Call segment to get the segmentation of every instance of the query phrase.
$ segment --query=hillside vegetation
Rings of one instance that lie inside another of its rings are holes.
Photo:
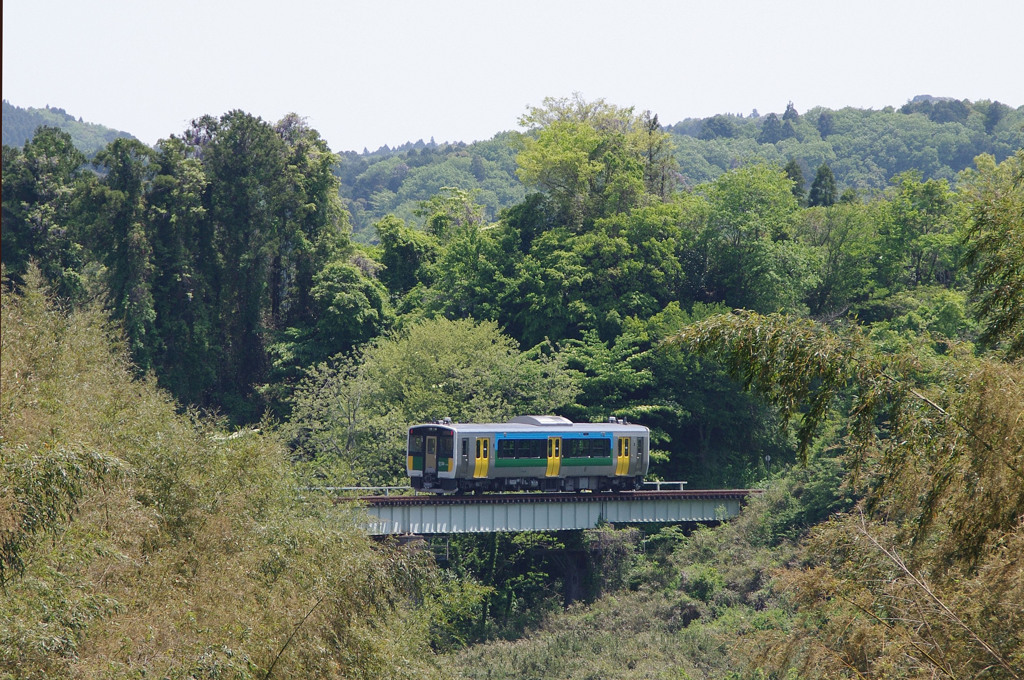
[[[70,135],[76,148],[90,157],[118,137],[133,138],[129,133],[112,129],[98,124],[85,122],[67,113],[64,109],[47,107],[41,109],[30,107],[26,109],[15,106],[4,100],[2,104],[2,144],[14,147],[20,147],[33,138],[38,128],[47,126],[65,130]]]
[[[267,429],[224,430],[220,422],[177,411],[174,402],[150,380],[135,380],[120,337],[97,305],[69,313],[49,298],[37,271],[30,270],[20,294],[4,291],[2,327],[2,473],[0,483],[0,678],[133,677],[204,678],[326,677],[369,678],[432,677],[434,669],[426,650],[429,618],[405,606],[412,594],[429,595],[432,581],[422,560],[393,547],[375,545],[355,527],[352,512],[335,508],[321,496],[300,491],[283,443]]]
[[[475,185],[429,184],[359,214],[374,221],[372,243],[353,234],[346,166],[297,115],[272,124],[241,111],[200,118],[153,149],[127,138],[111,141],[89,164],[65,131],[43,127],[24,147],[3,149],[3,340],[0,671],[12,677],[426,677],[1024,678],[1024,157],[1018,112],[990,104],[918,99],[901,111],[797,113],[663,128],[654,114],[576,97],[546,100],[523,115],[514,148],[497,137],[477,161],[470,146],[382,152],[352,177],[432,156],[388,189],[396,197],[420,169],[465,167],[475,182],[514,174],[524,193],[482,202]],[[652,476],[688,480],[691,488],[764,487],[736,522],[697,530],[663,527],[460,537],[437,546],[445,561],[366,540],[351,515],[306,488],[403,481],[403,428],[434,419],[496,420],[531,411],[594,421],[616,415],[652,428]],[[838,131],[878,141],[883,128],[907,146],[889,156],[873,146],[870,165],[843,151]],[[698,149],[708,174],[690,176],[680,160]],[[962,147],[924,146],[971,129]],[[833,157],[780,154],[803,143]]]
[[[686,119],[663,127],[672,144],[680,186],[695,187],[740,166],[758,162],[781,165],[794,162],[807,189],[821,165],[828,165],[839,187],[870,197],[884,190],[896,174],[916,170],[924,180],[944,179],[954,184],[958,173],[970,167],[978,154],[992,154],[1000,162],[1024,145],[1024,109],[989,100],[972,101],[921,95],[901,106],[877,110],[848,107],[836,110],[817,106],[800,114],[791,104],[783,113],[720,114],[706,118]],[[470,192],[488,220],[496,219],[500,211],[522,202],[528,190],[517,173],[516,155],[523,145],[520,133],[506,130],[485,141],[466,143],[409,142],[394,148],[339,152],[335,173],[340,181],[340,193],[350,217],[354,238],[365,243],[375,240],[374,224],[389,214],[420,227],[426,221],[419,204],[450,187]],[[68,130],[76,147],[90,158],[117,136],[131,135],[75,120],[59,108],[23,109],[4,103],[4,145],[21,148],[42,124]]]
[[[885,190],[894,176],[913,169],[925,180],[946,180],[953,184],[958,173],[971,166],[977,154],[991,154],[1000,162],[1024,145],[1024,108],[1015,109],[996,101],[971,101],[919,96],[901,107],[878,110],[847,108],[836,110],[817,107],[801,113],[791,106],[784,113],[738,115],[724,114],[665,125],[678,167],[677,181],[684,187],[696,187],[738,167],[760,162],[782,166],[794,162],[807,190],[821,165],[829,166],[839,187],[867,198]],[[523,142],[519,134],[505,131],[482,143],[443,145],[421,142],[369,152],[341,154],[338,174],[357,238],[372,237],[372,225],[389,213],[409,222],[422,223],[417,205],[447,186],[473,192],[488,219],[521,201],[526,191],[517,172],[515,157]]]

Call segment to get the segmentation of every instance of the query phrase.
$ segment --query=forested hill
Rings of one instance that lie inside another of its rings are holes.
[[[85,122],[80,118],[76,118],[60,108],[20,108],[5,100],[2,104],[2,142],[4,146],[20,147],[33,137],[36,130],[41,126],[49,126],[59,128],[69,133],[75,145],[81,152],[90,157],[118,137],[133,138],[131,134],[109,128],[99,124]]]
[[[662,127],[654,114],[606,102],[549,98],[521,118],[522,134],[506,133],[480,145],[420,146],[344,158],[294,113],[274,123],[239,110],[196,119],[154,147],[115,138],[89,161],[65,130],[42,126],[23,147],[3,146],[0,304],[0,678],[1024,678],[1024,114],[988,102],[912,101],[905,112],[848,110],[700,120]],[[612,414],[651,428],[651,476],[689,481],[691,488],[767,488],[734,523],[693,531],[601,528],[590,532],[453,537],[445,569],[434,569],[429,552],[369,542],[343,508],[318,495],[325,486],[391,486],[406,480],[406,427],[447,417],[460,422],[506,422],[512,415],[548,413],[596,423]],[[354,239],[344,199],[375,233],[375,243]],[[492,181],[497,202],[515,202],[495,215],[476,190]],[[522,183],[522,199],[500,198],[497,189]]]
[[[1024,145],[1024,107],[1014,109],[997,101],[970,101],[920,95],[898,108],[875,110],[849,107],[837,110],[819,107],[800,113],[791,105],[782,113],[721,114],[706,118],[687,119],[664,127],[671,137],[681,185],[691,187],[715,179],[730,169],[762,160],[782,166],[794,160],[809,185],[820,165],[828,164],[841,192],[850,189],[866,197],[885,189],[895,175],[913,169],[923,178],[954,180],[979,154],[989,153],[999,162]],[[485,142],[440,145],[421,141],[370,152],[342,154],[338,172],[357,238],[389,212],[409,221],[423,222],[416,214],[419,203],[447,186],[474,191],[488,218],[494,220],[499,210],[521,201],[525,192],[516,175],[515,155],[520,141],[517,134],[504,132]]]
[[[974,157],[985,152],[1001,162],[1024,144],[1024,106],[1015,109],[994,100],[970,101],[919,95],[898,108],[892,106],[877,110],[848,107],[837,110],[817,107],[801,113],[791,105],[782,113],[721,114],[705,118],[691,118],[663,126],[673,144],[681,186],[693,187],[716,178],[731,169],[760,160],[783,166],[793,161],[809,187],[818,168],[827,163],[841,192],[848,189],[866,198],[883,190],[898,173],[913,170],[924,180],[943,179],[954,182],[958,173],[972,165]],[[487,220],[495,220],[500,210],[520,203],[527,192],[517,175],[515,158],[522,142],[517,132],[498,132],[492,139],[470,144],[415,141],[370,152],[342,151],[335,172],[341,182],[340,192],[350,216],[355,239],[366,243],[376,239],[373,225],[388,213],[421,226],[425,216],[418,214],[421,203],[448,187],[472,191]],[[78,149],[89,157],[117,136],[130,135],[76,120],[61,109],[22,109],[3,102],[3,144],[21,147],[40,124],[66,128]]]

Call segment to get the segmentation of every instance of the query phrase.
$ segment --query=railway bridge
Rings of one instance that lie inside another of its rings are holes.
[[[712,490],[659,489],[615,493],[510,493],[467,496],[451,495],[379,495],[358,497],[367,515],[366,531],[372,535],[405,534],[441,534],[568,530],[593,528],[602,523],[623,524],[704,522],[720,521],[737,516],[746,498],[761,491],[754,489]]]

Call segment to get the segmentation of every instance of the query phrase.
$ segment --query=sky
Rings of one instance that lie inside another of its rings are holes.
[[[131,133],[149,145],[185,130],[193,118],[241,109],[273,123],[292,111],[307,119],[335,152],[401,145],[408,141],[477,141],[517,127],[518,117],[548,97],[580,96],[656,113],[663,124],[721,113],[783,112],[791,100],[800,113],[814,107],[898,108],[917,94],[1000,101],[1015,107],[1024,106],[1024,0],[586,0],[383,0],[360,2],[342,0],[7,0],[3,2],[2,97],[18,107],[61,107],[74,116]]]

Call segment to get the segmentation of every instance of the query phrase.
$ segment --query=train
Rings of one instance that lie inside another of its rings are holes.
[[[411,426],[408,430],[406,465],[411,485],[416,490],[444,493],[529,490],[570,492],[595,491],[618,491],[641,488],[649,467],[650,433],[649,428],[614,417],[600,423],[575,423],[561,416],[545,415],[516,416],[505,423],[457,423],[447,419]]]

